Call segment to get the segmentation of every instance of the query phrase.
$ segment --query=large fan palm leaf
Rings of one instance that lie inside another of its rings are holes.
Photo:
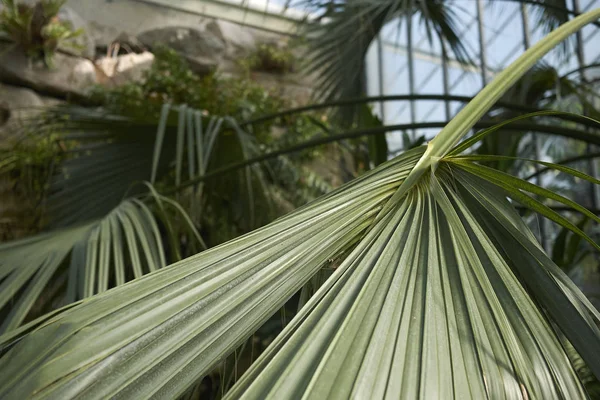
[[[458,155],[457,143],[512,84],[554,45],[600,15],[599,9],[568,22],[528,51],[463,109],[426,148],[413,149],[336,191],[252,233],[91,298],[56,315],[36,321],[0,339],[7,352],[0,360],[0,398],[174,398],[179,396],[249,336],[325,264],[347,251],[351,253],[232,391],[231,398],[320,398],[352,396],[368,398],[579,398],[587,396],[561,342],[563,333],[595,375],[600,377],[600,333],[597,326],[600,316],[578,289],[546,255],[512,209],[507,197],[511,197],[576,231],[566,220],[526,195],[527,191],[582,208],[526,182],[517,181]]]
[[[583,398],[585,393],[545,313],[561,318],[551,303],[571,304],[566,293],[559,283],[569,281],[532,242],[531,235],[502,194],[486,182],[444,166],[437,174],[426,179],[392,212],[378,223],[268,351],[230,393],[230,398],[292,398],[302,392],[304,398],[528,398]],[[598,329],[580,320],[576,325],[582,330],[569,332],[598,345]],[[547,293],[522,285],[533,280],[546,289]],[[543,310],[534,303],[536,298],[549,307]],[[578,316],[580,312],[573,305],[571,312]]]

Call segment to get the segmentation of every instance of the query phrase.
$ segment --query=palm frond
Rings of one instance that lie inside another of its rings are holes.
[[[585,388],[590,399],[595,399],[600,398],[600,380],[594,375],[585,362],[570,343],[562,336],[562,342],[566,352]]]
[[[0,245],[0,309],[3,313],[3,321],[0,332],[6,332],[16,328],[26,320],[58,307],[105,291],[110,288],[164,267],[167,263],[163,245],[160,218],[156,218],[148,205],[136,198],[124,201],[101,219],[71,227],[45,233],[26,239]]]
[[[329,99],[355,97],[361,94],[362,88],[358,85],[365,70],[365,56],[369,47],[386,23],[398,18],[402,21],[418,13],[424,23],[449,45],[459,60],[469,63],[470,57],[458,35],[459,21],[450,7],[442,1],[386,0],[379,1],[361,0],[340,3],[334,2],[315,2],[311,0],[305,0],[297,3],[317,7],[323,14],[324,22],[308,24],[309,49],[308,67],[312,71],[317,71],[319,75],[317,97]]]
[[[174,107],[167,104],[163,107],[157,130],[156,123],[141,121],[100,111],[71,107],[60,107],[53,111],[54,118],[65,133],[61,140],[77,144],[63,165],[58,176],[52,181],[46,211],[51,220],[51,227],[63,227],[104,216],[124,198],[143,193],[144,187],[138,184],[146,180],[156,184],[171,173],[176,186],[184,179],[190,180],[220,167],[232,160],[237,161],[259,156],[259,150],[252,136],[241,129],[231,117],[206,117],[198,110],[190,109],[184,105]],[[264,178],[260,169],[254,165],[239,173],[247,188],[252,187],[252,191],[241,191],[237,199],[247,210],[254,210],[248,204],[252,193],[264,189]]]
[[[537,23],[536,26],[546,35],[569,20],[569,11],[566,0],[543,0],[532,6]],[[560,46],[562,55],[565,56],[572,45],[572,39],[566,39]]]
[[[568,111],[576,108],[588,110],[585,114],[598,118],[598,113],[590,102],[589,90],[568,77],[560,77],[556,69],[542,62],[537,64],[520,79],[502,98],[498,103],[505,104],[512,101],[518,104],[527,104],[539,109],[552,109]],[[520,134],[511,134],[501,131],[497,134],[485,138],[475,152],[483,154],[499,154],[515,156],[518,151],[521,155],[528,151],[533,157],[537,153],[535,145],[525,130]],[[499,107],[491,115],[492,120],[506,120],[520,114],[519,109]],[[518,169],[520,165],[517,160],[504,159],[490,165],[495,168],[512,173]],[[568,126],[567,121],[576,121],[576,118],[568,113],[558,113],[548,116],[557,119],[558,126]],[[599,126],[592,121],[586,121],[585,124],[591,128],[597,130]]]
[[[220,360],[232,352],[330,259],[349,252],[348,256],[232,391],[230,397],[261,398],[322,398],[353,395],[359,398],[408,397],[511,398],[586,398],[585,389],[558,336],[563,333],[596,377],[600,377],[600,329],[600,314],[543,251],[506,198],[517,194],[503,183],[509,180],[471,161],[451,160],[458,142],[520,76],[558,42],[600,16],[598,9],[569,21],[533,47],[502,73],[454,118],[427,147],[412,149],[335,191],[257,231],[86,300],[67,310],[0,338],[0,344],[6,352],[0,362],[0,398],[73,398],[174,398],[184,393]],[[518,188],[551,197],[549,193],[529,186]]]
[[[286,329],[229,393],[229,398],[291,398],[300,394],[307,398],[499,398],[585,398],[585,392],[548,319],[548,315],[582,345],[600,347],[598,327],[588,321],[593,312],[596,322],[600,316],[579,291],[542,251],[502,193],[488,183],[443,166],[425,179],[399,204],[374,227]],[[585,361],[598,365],[598,360],[592,355]]]
[[[3,376],[10,377],[0,384],[0,396],[19,396],[28,392],[35,386],[42,390],[38,395],[85,396],[142,396],[177,397],[254,331],[328,261],[359,240],[377,212],[422,155],[423,149],[419,148],[381,166],[376,173],[370,173],[328,195],[261,229],[134,281],[93,297],[45,322],[4,356],[0,363]],[[72,352],[66,359],[58,355],[85,342],[87,350]],[[36,342],[41,346],[33,350],[28,340],[38,335],[46,340]],[[36,361],[26,356],[22,351],[37,353]],[[121,364],[122,368],[105,368],[113,362]],[[62,326],[60,334],[56,334],[56,326]]]

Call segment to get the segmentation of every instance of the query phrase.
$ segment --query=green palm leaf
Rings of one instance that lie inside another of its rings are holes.
[[[173,173],[176,186],[185,178],[189,180],[221,167],[231,158],[238,160],[257,157],[259,153],[258,147],[251,135],[241,129],[233,119],[228,117],[203,117],[200,111],[183,106],[174,107],[167,104],[163,107],[157,130],[154,122],[141,121],[104,112],[74,107],[61,107],[54,110],[53,114],[61,130],[68,132],[60,139],[77,145],[61,166],[61,172],[52,182],[46,211],[53,227],[65,227],[91,219],[103,217],[121,202],[123,198],[143,194],[145,188],[137,183],[149,181],[153,184]],[[252,193],[263,190],[265,179],[259,167],[251,166],[238,173],[248,187],[253,187],[250,193],[240,193],[238,200],[245,209],[254,211],[250,204]],[[238,178],[234,173],[230,179]],[[224,153],[230,157],[221,157]]]
[[[553,46],[600,15],[597,9],[563,25],[524,54],[462,110],[426,148],[416,148],[384,164],[364,176],[257,231],[86,300],[77,305],[0,338],[5,353],[0,362],[0,398],[174,398],[182,394],[225,356],[233,351],[330,259],[350,250],[350,254],[231,392],[230,397],[261,398],[395,397],[522,398],[583,398],[587,395],[558,335],[564,334],[597,378],[600,374],[600,348],[599,313],[544,252],[508,202],[501,178],[469,162],[451,163],[445,156],[516,80]]]
[[[114,396],[137,397],[155,396],[170,398],[180,394],[255,330],[329,260],[360,239],[377,212],[414,166],[424,151],[421,147],[383,165],[377,170],[264,228],[107,292],[83,301],[80,306],[68,310],[43,324],[4,356],[0,363],[3,376],[10,377],[1,384],[0,397],[26,396],[34,386],[41,389],[38,395],[68,398],[77,395],[105,398]],[[114,362],[122,365],[116,369],[108,366]],[[47,339],[37,341],[34,336]]]
[[[308,26],[309,45],[311,50],[308,62],[310,70],[319,72],[318,96],[328,98],[346,98],[359,95],[362,89],[357,85],[363,72],[366,52],[385,24],[400,17],[404,24],[406,19],[417,13],[428,28],[428,32],[433,32],[448,44],[460,61],[468,62],[470,57],[458,34],[459,21],[450,6],[442,1],[388,0],[373,1],[367,0],[359,0],[343,2],[325,2],[310,0],[299,0],[298,4],[305,4],[311,7],[317,7],[328,21],[322,24],[312,24]]]
[[[153,212],[143,201],[131,199],[124,201],[103,218],[80,225],[42,234],[26,239],[0,245],[0,307],[5,313],[0,332],[7,332],[19,326],[26,319],[51,310],[45,308],[34,310],[45,290],[55,296],[40,303],[48,305],[65,304],[103,292],[107,289],[161,268],[167,264],[158,221]]]
[[[528,230],[502,194],[481,179],[473,183],[449,168],[441,167],[436,174],[423,180],[399,205],[376,225],[267,351],[229,393],[229,398],[293,398],[299,394],[306,398],[527,398],[584,398],[585,392],[548,320],[548,314],[572,337],[600,351],[599,330],[587,321],[592,312],[580,292],[570,283],[567,290],[558,284],[569,280],[534,243]],[[477,196],[487,190],[497,196],[493,203]],[[535,282],[541,289],[531,288],[522,282]],[[587,359],[600,368],[596,356]],[[536,300],[547,307],[538,307]]]

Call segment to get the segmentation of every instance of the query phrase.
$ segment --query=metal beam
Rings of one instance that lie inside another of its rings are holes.
[[[412,29],[412,14],[408,14],[406,18],[407,18],[407,37],[408,65],[409,87],[409,93],[414,95],[415,91],[415,86],[414,65],[413,52]],[[414,124],[416,117],[416,111],[414,102],[410,100],[410,122]],[[411,140],[415,140],[416,136],[416,131],[412,130]],[[406,147],[408,145],[405,143],[402,144]]]
[[[412,53],[414,58],[438,65],[442,65],[441,56],[435,53],[413,48]],[[481,70],[479,66],[463,63],[451,57],[447,57],[448,66],[453,68],[462,69],[463,71],[480,73]],[[409,51],[407,46],[403,46],[389,41],[383,40],[383,46],[385,50],[398,54],[408,56]],[[488,70],[494,73],[498,73],[502,70],[497,69],[488,68]]]
[[[581,68],[585,65],[584,42],[581,30],[576,32],[576,51],[579,67]],[[590,192],[590,200],[592,208],[597,208],[600,201],[600,192],[595,184],[591,183],[589,188]],[[589,173],[593,178],[598,178],[598,167],[596,161],[591,158],[588,162]],[[579,0],[573,0],[573,10],[577,13],[581,12]],[[580,74],[581,80],[584,84],[587,80],[586,71],[582,70]],[[586,150],[589,153],[593,153],[595,149],[592,145],[588,144]],[[584,111],[585,113],[585,106]]]
[[[440,36],[440,41],[442,52],[442,71],[443,91],[445,96],[449,96],[449,77],[448,62],[448,58],[445,44]],[[445,112],[445,116],[448,121],[450,120],[451,116],[450,102],[446,98],[444,101]]]
[[[263,30],[289,35],[293,35],[297,34],[299,25],[306,14],[300,11],[291,9],[286,10],[273,4],[265,3],[265,8],[262,10],[251,4],[247,5],[240,1],[231,2],[219,0],[132,0],[139,2],[150,4],[170,9],[232,22]]]
[[[382,43],[381,34],[378,34],[377,40],[377,59],[378,81],[378,87],[379,95],[381,96],[385,95],[385,90],[383,82],[384,73],[383,66],[383,47]],[[380,116],[382,121],[386,122],[385,115],[385,104],[383,101],[379,103],[380,107]]]
[[[528,10],[526,4],[521,4],[520,8],[522,24],[523,46],[524,50],[527,50],[531,45],[531,41]],[[539,223],[540,243],[545,250],[549,250],[549,245],[547,235],[547,222],[545,218],[539,218]],[[537,160],[541,160],[541,152],[540,143],[537,135],[530,134],[534,149],[534,158]],[[538,186],[542,186],[542,177],[539,173],[541,167],[537,164],[535,162],[533,166],[536,173],[535,181]]]
[[[486,47],[485,35],[484,28],[484,10],[482,0],[477,0],[477,15],[478,27],[479,41],[480,61],[480,65],[482,81],[482,85],[485,86],[487,83],[487,74],[486,70],[487,66]]]

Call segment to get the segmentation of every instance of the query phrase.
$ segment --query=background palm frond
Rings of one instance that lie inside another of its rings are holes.
[[[86,109],[70,107],[53,110],[50,121],[61,126],[66,132],[58,137],[61,146],[70,149],[50,185],[45,213],[48,226],[55,229],[22,241],[0,245],[0,284],[3,290],[0,299],[0,311],[3,316],[2,332],[13,329],[29,319],[73,301],[89,296],[161,268],[167,264],[181,259],[182,254],[193,254],[207,247],[196,229],[200,224],[202,208],[221,201],[220,192],[229,191],[233,200],[247,208],[238,214],[251,216],[244,229],[251,229],[255,226],[254,213],[258,208],[254,203],[256,186],[265,183],[259,165],[248,166],[228,182],[223,179],[206,182],[210,196],[203,195],[203,183],[190,188],[179,197],[189,203],[190,216],[178,202],[162,195],[150,184],[142,185],[142,181],[151,179],[160,186],[159,178],[172,175],[177,186],[184,177],[194,178],[231,161],[257,156],[258,151],[251,136],[244,132],[232,118],[207,117],[204,128],[201,113],[183,106],[176,109],[176,124],[169,126],[170,106],[165,105],[158,128],[123,117]],[[259,204],[269,204],[259,197]],[[261,194],[268,190],[260,185]],[[45,299],[38,299],[43,291]]]
[[[159,191],[174,186],[162,184],[160,180],[168,176],[178,186],[184,178],[192,179],[232,162],[254,157],[260,153],[252,136],[241,129],[233,119],[228,117],[204,117],[200,111],[181,106],[173,107],[165,104],[157,129],[155,123],[145,122],[100,111],[71,107],[55,109],[54,115],[57,122],[66,133],[61,140],[74,142],[78,145],[72,150],[69,158],[63,163],[60,173],[52,183],[46,211],[52,219],[51,226],[64,226],[105,215],[125,197],[137,194],[145,189],[138,182],[149,181],[156,185]],[[230,185],[224,188],[223,180],[206,182],[213,196],[244,186],[233,199],[237,202],[237,207],[244,207],[250,214],[254,214],[253,197],[258,192],[266,190],[265,179],[260,168],[252,166],[226,177]],[[249,223],[248,230],[256,226]]]
[[[534,13],[535,18],[538,23],[537,25],[544,35],[549,33],[561,25],[568,21],[570,16],[568,12],[569,8],[566,0],[541,0],[531,7]],[[571,48],[573,44],[572,42],[574,38],[569,38],[559,45],[560,52],[564,56],[568,55],[569,48]]]
[[[101,219],[45,233],[21,240],[0,245],[0,307],[3,322],[0,332],[6,332],[16,328],[24,322],[72,302],[105,291],[110,288],[164,267],[167,263],[164,247],[171,252],[170,260],[177,260],[178,249],[168,248],[162,238],[176,234],[168,230],[172,226],[163,219],[167,214],[162,203],[166,199],[158,197],[153,208],[136,198],[125,200]],[[171,214],[178,214],[180,210],[167,210]],[[192,224],[187,229],[195,230]]]
[[[365,57],[368,49],[385,24],[398,19],[398,25],[405,24],[407,19],[417,14],[427,28],[446,43],[460,61],[470,62],[471,58],[458,33],[459,21],[449,5],[442,1],[386,0],[377,1],[365,0],[356,0],[344,2],[331,1],[325,2],[306,0],[297,3],[315,8],[321,13],[321,22],[307,25],[308,46],[311,50],[307,68],[318,73],[317,97],[330,99],[355,97],[362,94],[363,90],[361,84],[365,68]]]

